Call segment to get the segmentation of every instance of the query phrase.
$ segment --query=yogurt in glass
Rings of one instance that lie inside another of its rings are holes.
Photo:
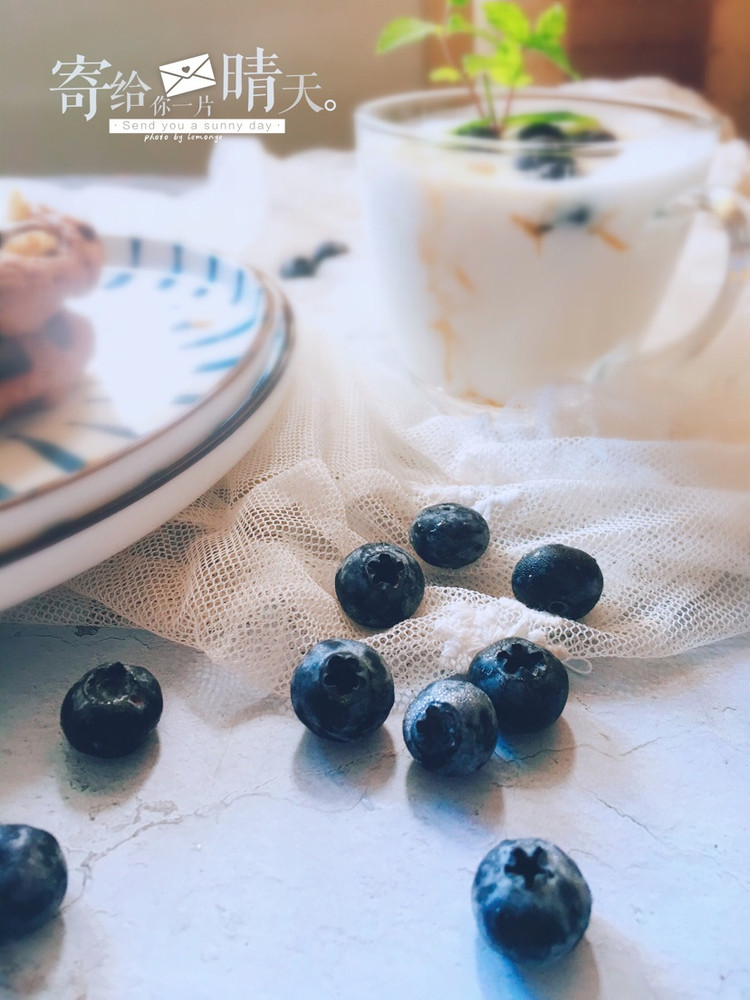
[[[362,106],[355,117],[367,229],[397,345],[407,365],[418,379],[470,400],[500,404],[519,391],[551,383],[590,378],[610,358],[633,349],[660,306],[683,247],[718,138],[717,120],[669,107],[530,90],[515,97],[513,114],[564,111],[593,118],[616,140],[553,145],[509,139],[493,140],[454,135],[453,129],[474,117],[464,95],[451,90],[383,98]],[[527,165],[536,158],[560,156],[570,169],[555,179]]]

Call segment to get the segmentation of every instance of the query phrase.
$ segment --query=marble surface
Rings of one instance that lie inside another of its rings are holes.
[[[397,707],[381,732],[360,745],[329,745],[310,735],[282,704],[252,701],[252,665],[241,671],[221,670],[200,655],[136,630],[1,626],[0,631],[0,822],[31,822],[56,834],[69,863],[70,886],[59,917],[27,939],[0,947],[0,996],[88,1000],[258,998],[262,1000],[412,998],[603,1000],[750,998],[747,915],[750,910],[750,684],[750,637],[653,663],[595,661],[591,676],[571,676],[571,696],[562,719],[547,732],[501,744],[495,757],[472,780],[436,778],[412,763],[400,735],[402,708]],[[595,903],[589,931],[576,952],[545,972],[518,972],[479,941],[470,909],[470,884],[484,852],[506,836],[551,838],[576,859],[591,887]],[[59,706],[67,689],[86,669],[114,658],[147,666],[161,679],[166,705],[156,737],[130,758],[108,762],[86,758],[70,749],[58,729]]]

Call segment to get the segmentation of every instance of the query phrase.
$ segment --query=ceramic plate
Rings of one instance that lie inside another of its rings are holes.
[[[213,484],[245,453],[267,424],[280,399],[292,348],[292,321],[283,295],[262,274],[184,246],[148,240],[107,238],[107,264],[97,290],[67,304],[93,321],[98,345],[83,382],[60,406],[4,423],[0,441],[0,603],[4,608],[90,567],[154,528]],[[57,558],[67,541],[75,536],[86,557],[65,568]],[[126,528],[123,535],[91,530],[114,517]],[[81,532],[99,540],[94,546],[81,546]],[[29,568],[29,579],[21,586],[21,564]]]

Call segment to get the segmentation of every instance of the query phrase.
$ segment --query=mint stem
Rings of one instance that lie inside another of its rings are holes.
[[[460,73],[462,81],[468,89],[471,99],[480,117],[483,117],[483,109],[473,81],[460,63],[457,65],[449,46],[447,40],[445,33],[441,32],[439,36],[441,45],[448,65],[456,69]],[[447,22],[450,10],[450,3],[446,0],[444,11],[443,27],[447,29]]]
[[[494,104],[490,79],[487,74],[483,74],[483,80],[487,110],[487,114],[491,127],[498,130],[498,138],[502,131],[502,125],[498,125],[497,117]]]
[[[504,130],[510,115],[512,104],[515,93],[515,87],[509,87],[502,118],[500,123],[498,137],[502,136]]]

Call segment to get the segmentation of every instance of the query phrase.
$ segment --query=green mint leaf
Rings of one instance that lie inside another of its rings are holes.
[[[462,63],[467,74],[472,78],[485,73],[496,83],[502,86],[513,88],[526,85],[531,79],[525,71],[522,47],[517,42],[506,39],[500,43],[492,54],[484,55],[470,53],[463,57]]]
[[[446,65],[434,69],[430,72],[429,77],[430,81],[434,83],[453,83],[460,82],[462,78],[460,71],[456,67]]]
[[[565,8],[561,3],[556,3],[540,13],[534,27],[534,36],[540,39],[544,39],[560,44],[567,30],[567,13]]]
[[[463,56],[461,61],[465,72],[469,77],[474,78],[483,73],[488,73],[493,65],[494,56],[474,53],[468,53]]]
[[[460,136],[465,135],[476,136],[478,130],[495,128],[491,120],[485,117],[467,122],[451,130],[453,134]]]
[[[465,33],[472,34],[478,34],[478,30],[472,22],[459,13],[449,14],[445,23],[447,34]]]
[[[399,17],[388,23],[382,31],[376,43],[376,53],[380,54],[391,51],[396,48],[421,41],[430,36],[439,35],[442,31],[441,26],[418,18],[408,17]]]
[[[560,110],[558,111],[521,113],[509,116],[505,120],[505,127],[512,129],[521,128],[527,125],[540,123],[567,124],[573,126],[569,133],[574,136],[576,131],[600,128],[601,124],[596,118],[569,111]]]
[[[540,14],[535,24],[534,29],[525,42],[527,48],[541,53],[573,79],[579,76],[572,66],[563,46],[563,39],[567,29],[567,11],[561,3],[555,3]]]
[[[463,8],[469,6],[470,0],[448,0],[448,6],[451,8]]]
[[[579,75],[570,62],[566,52],[561,45],[547,41],[538,41],[534,35],[526,43],[527,48],[541,53],[573,79],[578,79]]]
[[[518,4],[502,0],[491,0],[482,4],[485,18],[488,24],[497,31],[502,32],[508,39],[520,43],[524,43],[531,33],[531,27],[527,16]]]

